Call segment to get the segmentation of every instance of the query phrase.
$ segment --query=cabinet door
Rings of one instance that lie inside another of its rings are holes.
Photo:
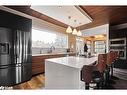
[[[32,59],[32,75],[39,74],[40,73],[44,73],[45,71],[45,61],[44,61],[46,57],[40,56],[33,56]]]

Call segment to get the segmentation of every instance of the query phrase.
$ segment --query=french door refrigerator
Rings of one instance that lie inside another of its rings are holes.
[[[0,28],[0,86],[11,86],[20,83],[24,82],[30,79],[32,75],[31,64],[32,59],[31,50],[31,32],[27,31],[13,30],[7,28],[1,27]]]

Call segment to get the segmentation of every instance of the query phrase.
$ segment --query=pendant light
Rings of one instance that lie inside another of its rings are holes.
[[[77,30],[75,29],[74,28],[72,34],[75,35],[77,35]]]
[[[82,36],[82,34],[80,30],[77,32],[77,36]]]
[[[72,33],[72,30],[70,26],[68,26],[67,30],[66,28],[66,33]]]
[[[77,35],[77,31],[76,28],[74,28],[72,33],[73,35]],[[73,21],[76,23],[76,20]]]
[[[72,29],[71,26],[68,26],[66,30],[66,33],[72,33]],[[69,22],[71,18],[71,17],[72,16],[68,16]]]
[[[77,33],[77,36],[82,36],[82,34],[80,30],[80,28]],[[81,24],[82,23],[79,23],[79,27]]]
[[[71,26],[68,26],[66,30],[66,33],[69,33],[67,34],[71,33],[76,36],[82,36],[82,34],[80,30],[77,31],[76,27],[75,29],[74,27],[73,32]],[[71,16],[68,16],[69,21],[71,18]],[[75,23],[78,21],[74,20],[74,24]]]

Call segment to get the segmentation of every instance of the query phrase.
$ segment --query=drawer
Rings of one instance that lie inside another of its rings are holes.
[[[45,69],[43,68],[33,68],[32,71],[32,75],[43,73],[45,72]]]
[[[48,57],[46,56],[39,56],[35,57],[32,57],[32,61],[33,63],[38,62],[40,63],[41,62]]]
[[[32,68],[43,67],[44,65],[44,63],[40,62],[42,63],[32,63]]]

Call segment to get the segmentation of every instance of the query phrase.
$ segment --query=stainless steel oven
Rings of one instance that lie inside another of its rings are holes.
[[[119,38],[115,39],[110,39],[109,46],[109,50],[112,51],[118,51],[119,53],[120,59],[126,59],[126,38]]]

